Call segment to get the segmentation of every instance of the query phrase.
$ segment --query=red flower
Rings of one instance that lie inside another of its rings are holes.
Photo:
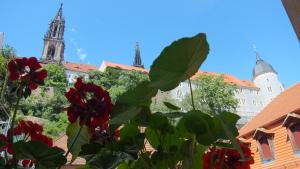
[[[254,162],[251,151],[248,146],[242,143],[240,143],[243,153],[245,157],[246,161],[241,161],[241,156],[238,151],[234,149],[224,148],[218,148],[213,152],[213,148],[209,148],[205,154],[203,156],[203,161],[204,169],[209,169],[211,164],[210,163],[211,158],[213,161],[213,168],[216,169],[224,168],[241,169],[250,169],[250,164],[253,164]]]
[[[44,135],[40,134],[34,134],[32,135],[31,136],[31,140],[34,141],[40,141],[46,144],[50,147],[54,146],[53,145],[53,140],[50,138]]]
[[[92,83],[83,83],[79,77],[75,84],[75,88],[71,88],[65,95],[70,103],[70,107],[67,107],[68,120],[73,123],[79,118],[81,125],[85,124],[86,125],[93,129],[103,124],[107,123],[111,115],[112,109],[112,105],[110,97],[107,91],[103,90],[101,87],[96,85]]]
[[[29,134],[30,135],[37,134],[41,134],[43,131],[43,127],[36,123],[34,123],[31,121],[26,121],[20,120],[22,121],[19,121],[18,125],[14,130],[15,135],[25,134],[25,135]]]
[[[32,90],[36,89],[38,85],[40,85],[44,84],[44,79],[45,79],[47,75],[47,71],[43,69],[41,71],[41,66],[35,57],[32,57],[28,58],[19,58],[12,60],[8,63],[9,78],[11,81],[20,80],[24,84],[31,90]]]

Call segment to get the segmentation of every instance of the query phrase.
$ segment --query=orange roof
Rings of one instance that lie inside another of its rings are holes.
[[[87,64],[74,63],[66,61],[66,62],[63,63],[63,64],[65,68],[65,69],[69,70],[74,71],[85,73],[89,72],[90,71],[98,70],[96,66]]]
[[[266,106],[262,111],[255,116],[252,120],[239,130],[240,136],[241,137],[251,133],[255,131],[257,128],[266,127],[271,124],[282,118],[283,118],[288,114],[300,109],[300,83],[297,84],[287,89],[276,97],[273,101]]]
[[[133,70],[138,71],[144,73],[149,73],[149,70],[142,68],[132,66],[121,64],[114,63],[106,61],[103,61],[103,65],[104,64],[108,67],[118,68],[124,70]]]
[[[54,142],[54,146],[56,146],[62,149],[66,152],[68,150],[67,145],[67,135],[63,134],[65,135],[63,135],[56,140]],[[85,160],[83,158],[79,158],[79,157],[71,164],[74,165],[83,165],[85,164]],[[68,163],[69,162],[71,161],[72,156],[70,153],[67,158]]]
[[[194,80],[202,74],[205,74],[219,76],[223,76],[225,82],[234,84],[238,86],[248,87],[252,88],[256,88],[256,86],[253,82],[244,80],[241,80],[237,78],[232,75],[226,74],[217,73],[213,72],[208,72],[199,70],[195,75],[190,78],[193,80]]]

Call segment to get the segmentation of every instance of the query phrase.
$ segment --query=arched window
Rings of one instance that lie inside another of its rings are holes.
[[[53,35],[51,36],[56,37],[56,33],[57,33],[58,26],[56,25],[54,28]]]
[[[54,58],[55,51],[55,47],[52,45],[53,46],[49,46],[47,53],[47,59],[50,60]]]

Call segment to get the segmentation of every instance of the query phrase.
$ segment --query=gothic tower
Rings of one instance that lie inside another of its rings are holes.
[[[258,52],[256,52],[256,64],[253,70],[253,80],[255,84],[260,90],[260,91],[265,106],[266,105],[274,98],[284,90],[283,84],[279,81],[278,74],[270,64],[263,60]]]
[[[144,65],[142,63],[140,49],[139,44],[140,43],[136,42],[135,55],[133,66],[137,67],[144,68]]]
[[[41,59],[43,63],[59,63],[63,61],[64,59],[64,48],[65,50],[64,38],[65,20],[63,16],[62,9],[63,4],[61,2],[61,5],[55,17],[51,22],[47,32],[45,36],[44,37],[44,46]]]

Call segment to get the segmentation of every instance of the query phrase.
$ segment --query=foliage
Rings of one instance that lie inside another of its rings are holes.
[[[101,86],[105,89],[108,90],[113,101],[114,103],[116,100],[116,98],[129,89],[131,89],[141,82],[148,80],[148,76],[146,74],[132,70],[122,70],[115,68],[108,68],[104,71],[106,72],[96,71],[92,71],[88,73],[89,75],[88,82],[93,82],[93,83]]]
[[[45,81],[45,87],[52,87],[56,90],[54,91],[55,93],[59,92],[62,94],[64,93],[67,87],[67,80],[64,69],[61,65],[57,64],[48,64],[43,67],[46,69],[48,73],[48,75]]]
[[[159,92],[156,98],[153,99],[151,106],[151,111],[153,112],[157,112],[168,113],[168,112],[173,110],[165,104],[168,103],[170,103],[174,105],[176,105],[176,101],[171,97],[169,93],[165,93]]]
[[[226,111],[231,112],[235,112],[238,103],[235,97],[234,96],[234,92],[236,89],[235,85],[230,84],[225,82],[223,76],[213,75],[202,74],[192,83],[194,84],[193,95],[195,101],[195,105],[196,109],[204,111],[210,113],[216,113]],[[184,110],[188,110],[192,109],[191,96],[192,95],[186,95],[181,104]]]
[[[127,76],[129,72],[112,73],[113,78],[108,75],[112,72],[102,73],[93,71],[90,75],[90,81],[84,83],[80,78],[65,95],[70,103],[67,109],[69,124],[66,131],[68,138],[67,151],[63,157],[64,151],[59,148],[48,146],[40,141],[27,140],[14,143],[12,138],[9,142],[13,146],[14,150],[12,158],[8,157],[0,160],[1,164],[7,165],[7,168],[17,168],[17,160],[32,160],[32,168],[52,168],[59,167],[66,163],[66,158],[70,152],[73,156],[72,161],[79,157],[86,159],[86,165],[80,169],[111,169],[115,168],[126,169],[189,169],[214,168],[222,165],[214,156],[220,148],[225,147],[232,152],[219,154],[218,158],[224,159],[226,166],[234,162],[234,167],[238,168],[243,167],[247,169],[252,162],[250,151],[248,147],[242,147],[236,139],[238,132],[235,126],[240,116],[233,113],[228,112],[228,108],[223,105],[208,103],[209,108],[215,112],[210,114],[192,105],[191,109],[181,112],[182,108],[168,102],[162,103],[169,109],[163,113],[150,110],[150,105],[159,90],[168,91],[176,87],[180,82],[188,80],[199,68],[207,56],[209,49],[205,34],[199,34],[193,37],[180,39],[164,49],[160,56],[156,59],[151,67],[149,79],[145,78],[137,85],[142,79],[136,79],[140,75]],[[114,105],[110,104],[110,99],[106,92],[98,84],[103,85],[106,90],[119,87]],[[14,117],[18,109],[18,101],[14,108]],[[149,151],[146,141],[153,147]],[[13,136],[15,131],[11,130],[9,135]],[[15,117],[11,124],[13,130]],[[9,158],[14,160],[10,166]],[[115,68],[110,71],[120,71]],[[174,119],[178,123],[172,123]],[[204,100],[209,96],[205,95]],[[191,101],[194,102],[194,96]]]
[[[60,136],[66,132],[66,129],[68,125],[67,115],[65,113],[61,113],[59,114],[58,115],[58,120],[56,121],[49,121],[49,120],[45,122],[44,128],[45,134],[51,137],[56,138]]]
[[[23,99],[20,104],[20,108],[21,112],[25,115],[29,115],[46,119],[51,121],[55,121],[59,120],[60,115],[59,114],[63,112],[64,106],[66,104],[66,100],[64,96],[58,94],[56,95],[52,95],[47,92],[43,91],[39,91],[41,92],[35,93],[33,94],[26,99]]]

